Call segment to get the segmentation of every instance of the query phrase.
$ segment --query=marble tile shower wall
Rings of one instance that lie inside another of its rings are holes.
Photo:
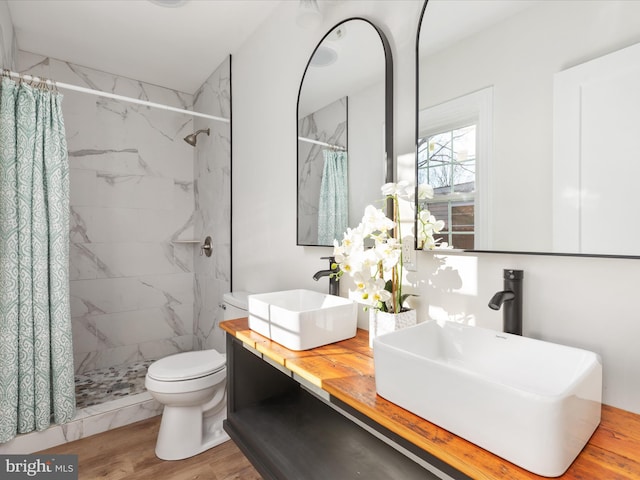
[[[196,150],[195,175],[195,227],[196,238],[203,239],[208,235],[212,235],[213,253],[211,257],[201,256],[195,251],[195,282],[196,308],[194,325],[195,349],[214,348],[221,352],[225,351],[224,333],[217,326],[223,315],[223,310],[218,306],[222,303],[224,293],[229,292],[231,284],[231,147],[231,124],[195,118],[195,129],[211,128],[211,136],[199,135]],[[214,72],[194,95],[194,109],[200,112],[231,119],[231,57],[228,57]]]
[[[70,250],[71,302],[74,342],[75,368],[79,372],[142,360],[159,358],[168,354],[192,349],[194,344],[194,245],[173,244],[172,239],[192,239],[194,235],[194,189],[193,148],[181,140],[194,129],[192,117],[65,90],[63,105],[71,171],[71,245]],[[85,68],[65,62],[20,51],[18,58],[18,71],[52,78],[56,80],[188,109],[194,103],[191,95]]]

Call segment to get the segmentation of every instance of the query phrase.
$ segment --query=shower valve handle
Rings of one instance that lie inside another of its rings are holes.
[[[209,258],[212,254],[213,249],[211,236],[207,236],[204,241],[200,248],[200,256],[205,255]]]

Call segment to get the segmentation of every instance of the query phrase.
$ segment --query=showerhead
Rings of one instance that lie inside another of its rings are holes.
[[[184,141],[191,145],[195,147],[197,142],[197,135],[204,132],[205,133],[209,136],[210,134],[210,128],[206,128],[208,129],[201,129],[195,132],[184,137]]]

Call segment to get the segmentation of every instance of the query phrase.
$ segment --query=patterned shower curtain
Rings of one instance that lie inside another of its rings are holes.
[[[333,245],[334,238],[340,240],[348,228],[348,174],[347,153],[341,151],[323,150],[324,162],[324,167],[321,184],[318,214],[318,245]]]
[[[63,423],[72,419],[75,412],[74,380],[68,280],[69,230],[69,178],[67,150],[61,106],[62,94],[3,77],[0,88],[0,442],[7,442],[18,433],[45,430],[52,422]]]

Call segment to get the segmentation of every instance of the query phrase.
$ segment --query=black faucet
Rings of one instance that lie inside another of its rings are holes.
[[[496,293],[491,299],[488,305],[492,310],[499,310],[504,303],[503,318],[503,332],[513,334],[522,335],[522,285],[524,274],[523,270],[504,269],[504,290]]]
[[[321,259],[329,259],[329,269],[325,270],[321,270],[317,272],[313,275],[313,279],[317,281],[322,277],[329,276],[329,294],[339,296],[339,280],[334,274],[339,271],[337,266],[335,263],[335,257],[330,256],[328,257],[321,257]]]

